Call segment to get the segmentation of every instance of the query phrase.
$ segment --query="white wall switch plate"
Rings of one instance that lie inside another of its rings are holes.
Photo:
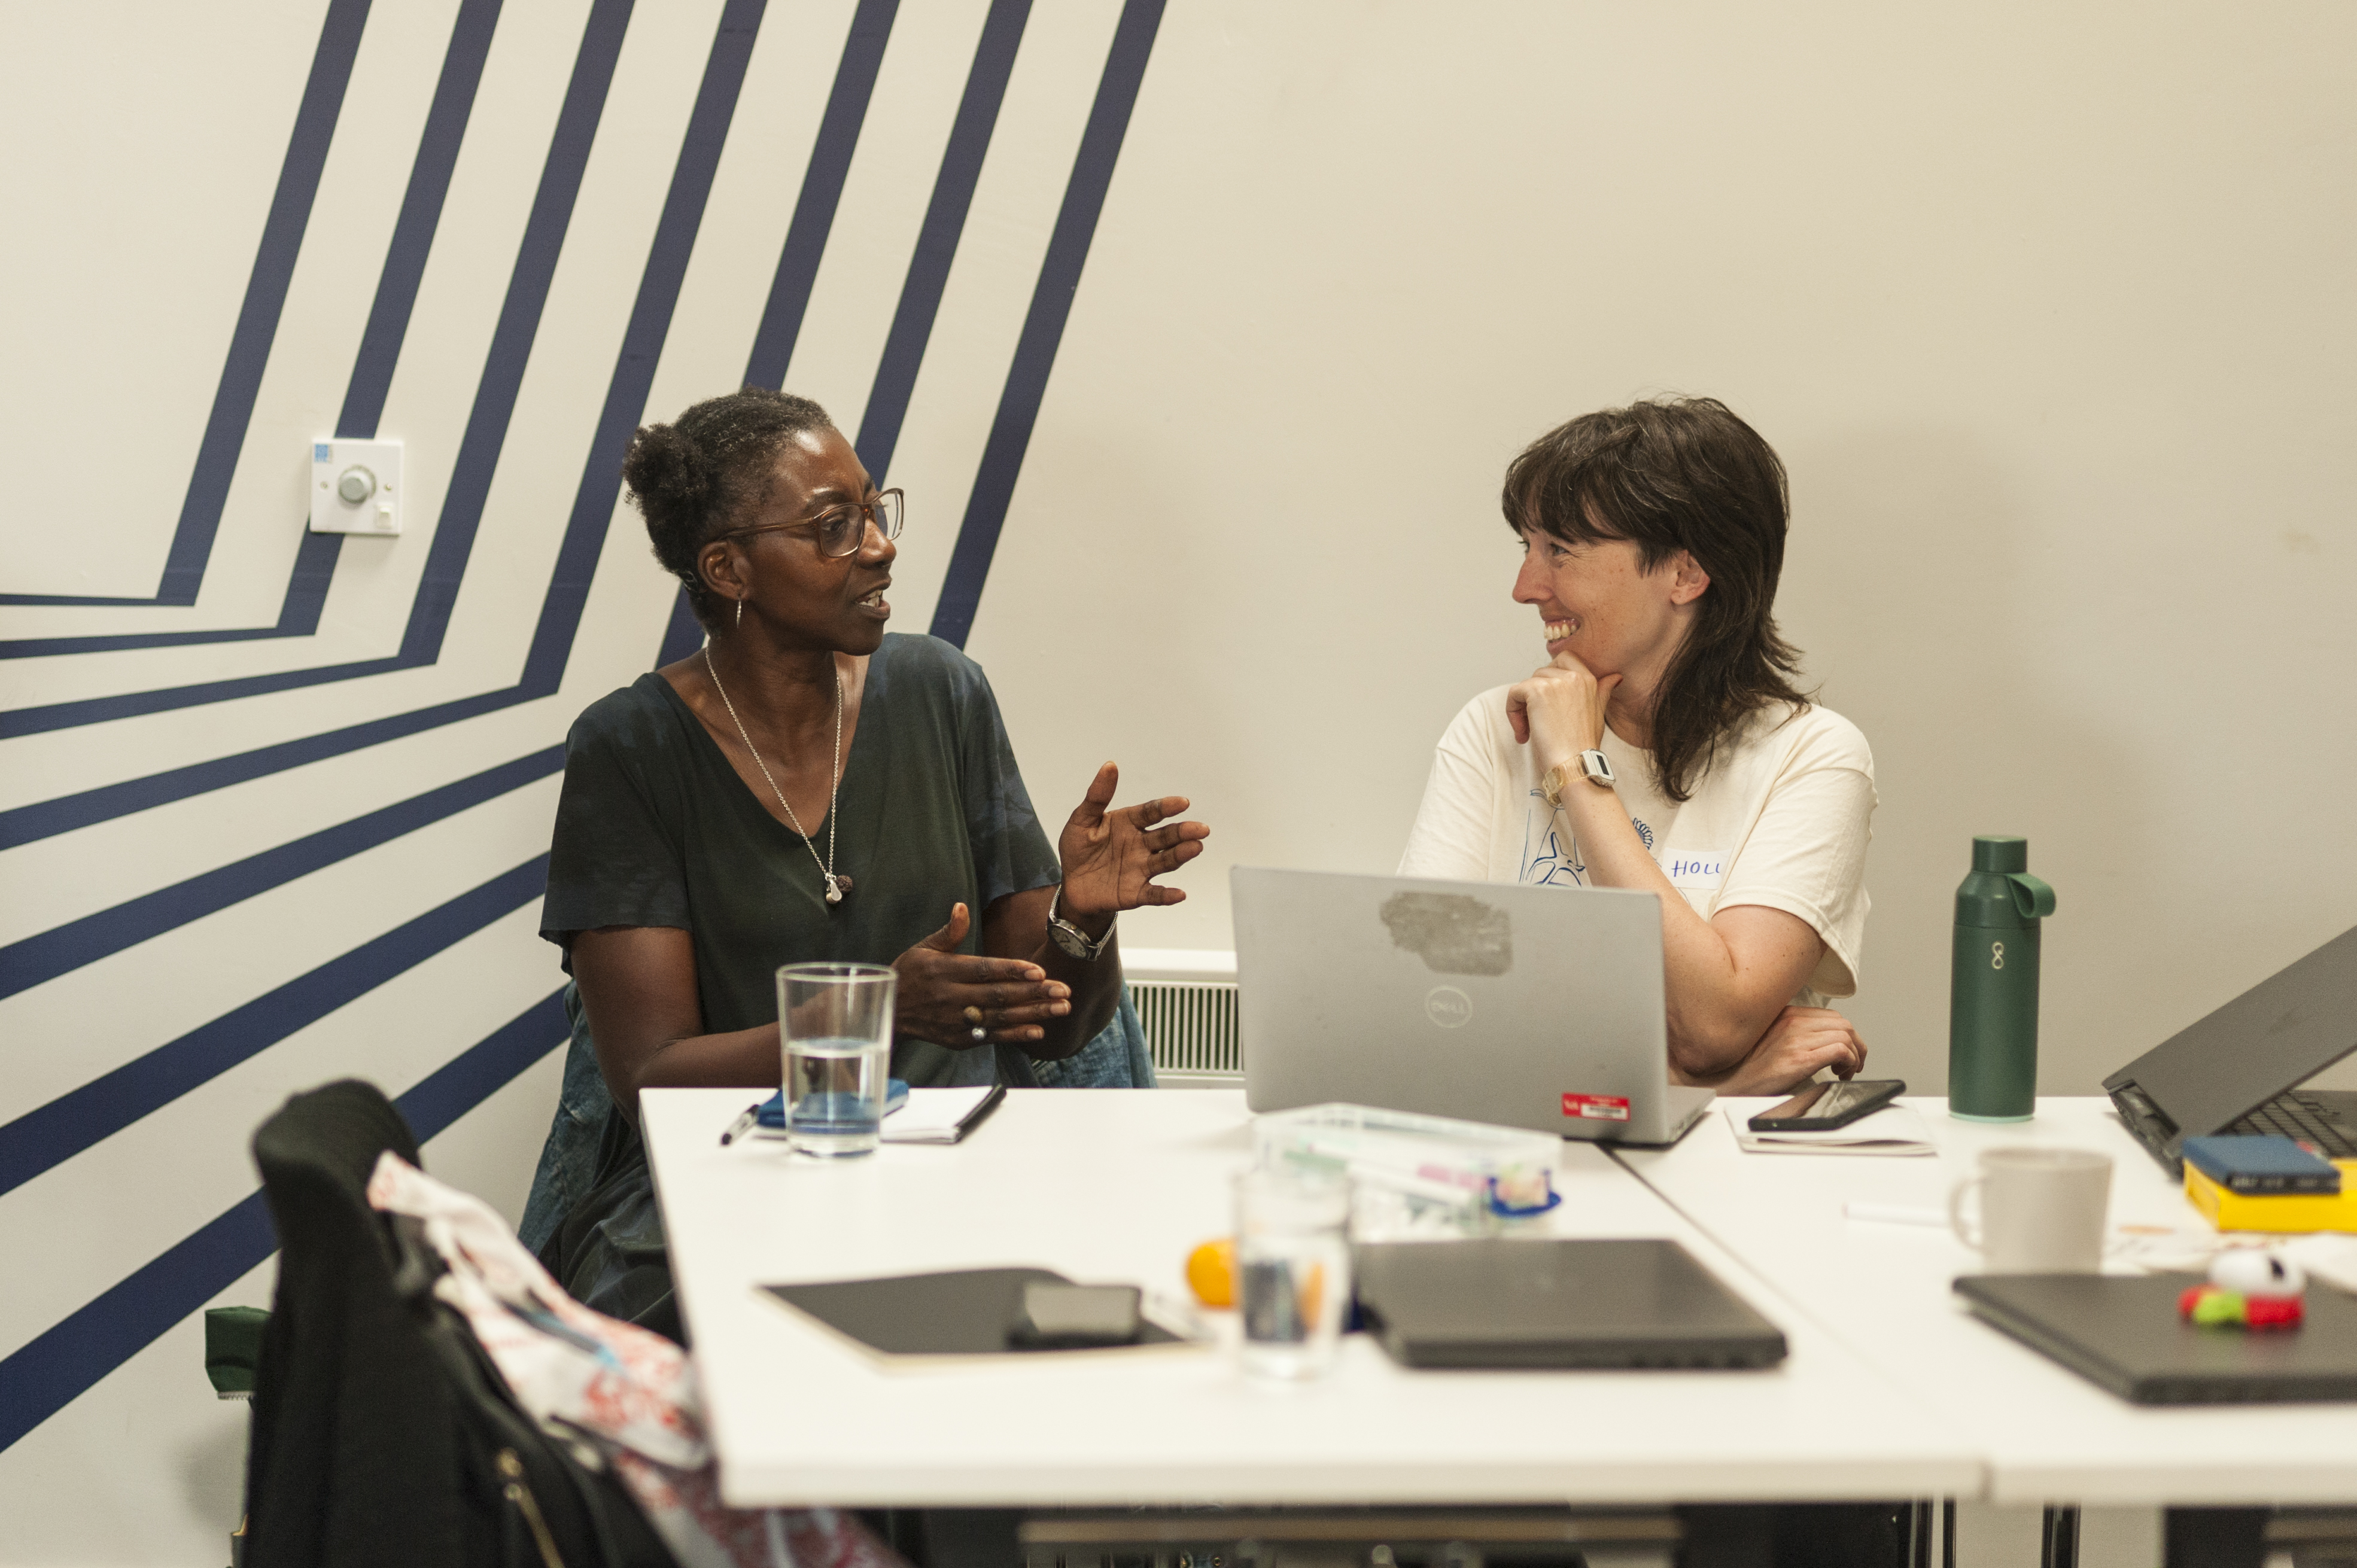
[[[314,441],[312,451],[309,530],[318,532],[389,536],[400,534],[403,445],[400,441],[322,438]]]

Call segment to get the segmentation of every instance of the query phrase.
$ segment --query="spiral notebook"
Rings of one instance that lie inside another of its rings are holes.
[[[883,1123],[882,1141],[888,1144],[952,1144],[960,1142],[1003,1103],[1006,1090],[1002,1083],[955,1088],[911,1089],[907,1104]]]

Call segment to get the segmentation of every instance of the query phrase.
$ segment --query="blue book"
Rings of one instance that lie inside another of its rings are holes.
[[[2341,1171],[2320,1155],[2289,1138],[2276,1135],[2217,1135],[2185,1139],[2181,1157],[2222,1187],[2236,1193],[2251,1195],[2338,1194],[2341,1189]]]

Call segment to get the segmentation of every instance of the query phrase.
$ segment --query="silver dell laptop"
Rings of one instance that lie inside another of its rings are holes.
[[[1238,867],[1232,872],[1240,1032],[1249,1107],[1260,1112],[1337,1101],[1556,1133],[1566,1137],[1640,1145],[1674,1143],[1711,1104],[1712,1090],[1672,1085],[1668,1076],[1660,903],[1652,892],[1535,886]]]

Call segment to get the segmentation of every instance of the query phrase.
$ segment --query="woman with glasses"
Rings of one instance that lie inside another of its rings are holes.
[[[596,1181],[543,1251],[576,1296],[601,1310],[679,1335],[635,1108],[644,1088],[698,1085],[774,1090],[781,1069],[773,972],[786,961],[888,962],[899,973],[891,1074],[918,1085],[1034,1082],[1029,1063],[1071,1057],[1113,1017],[1121,987],[1114,926],[1119,911],[1185,897],[1156,881],[1199,854],[1206,826],[1175,820],[1189,802],[1176,795],[1115,810],[1115,767],[1101,768],[1051,845],[1035,813],[982,669],[947,642],[886,632],[901,492],[877,489],[822,408],[808,400],[749,386],[636,434],[623,472],[661,563],[680,580],[708,636],[704,649],[590,705],[570,732],[541,930],[565,950],[611,1102]]]
[[[1484,693],[1467,704],[1441,739],[1400,872],[1412,876],[1644,889],[1661,896],[1669,1051],[1679,1079],[1732,1094],[1779,1094],[1825,1068],[1848,1078],[1865,1064],[1866,1047],[1846,1018],[1823,1003],[1854,993],[1867,908],[1863,871],[1876,796],[1870,750],[1857,728],[1794,689],[1799,653],[1779,636],[1772,615],[1788,523],[1785,471],[1766,441],[1718,401],[1695,399],[1645,403],[1580,416],[1534,441],[1508,468],[1501,502],[1524,552],[1512,597],[1535,610],[1549,660],[1526,680]]]

